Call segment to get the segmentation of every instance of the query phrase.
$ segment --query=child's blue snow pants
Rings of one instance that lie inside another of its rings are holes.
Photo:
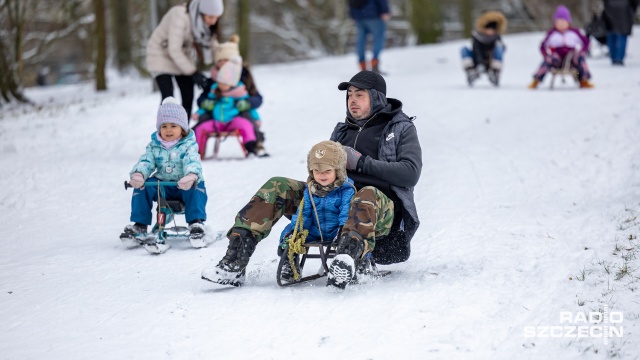
[[[206,221],[206,213],[205,209],[207,200],[208,199],[204,181],[193,185],[191,189],[185,191],[177,188],[177,186],[163,186],[167,200],[182,200],[185,205],[185,216],[187,223],[199,219]],[[131,214],[130,221],[148,225],[152,225],[152,214],[153,204],[157,199],[158,191],[157,186],[146,186],[142,189],[134,189],[132,197]],[[147,180],[158,180],[153,177]]]

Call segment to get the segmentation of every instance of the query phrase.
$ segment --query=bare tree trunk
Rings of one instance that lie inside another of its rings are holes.
[[[416,34],[418,44],[434,43],[438,42],[443,32],[442,28],[443,16],[440,4],[440,0],[411,0],[412,7],[411,20],[412,27]]]
[[[130,1],[124,0],[110,0],[111,20],[112,27],[111,31],[114,43],[113,49],[115,53],[115,64],[117,69],[122,73],[129,69],[133,63],[131,37],[131,30],[130,13],[128,5]]]
[[[28,1],[8,0],[1,5],[5,8],[1,10],[7,14],[7,21],[14,30],[13,32],[14,36],[13,47],[13,62],[16,66],[16,74],[18,78],[22,78],[24,67],[22,56],[23,50],[24,29],[26,21],[25,16]]]
[[[250,11],[251,7],[250,0],[238,0],[236,12],[237,18],[237,32],[240,37],[240,41],[239,46],[241,55],[245,61],[250,62]]]
[[[14,29],[14,37],[10,38],[5,31],[0,30],[0,70],[0,101],[0,106],[4,103],[11,102],[15,100],[21,102],[29,102],[22,92],[22,84],[21,80],[22,68],[22,43],[25,20],[24,12],[26,8],[25,2],[6,0],[8,1],[0,2],[0,22]]]
[[[459,5],[460,7],[461,21],[463,25],[463,37],[469,37],[473,29],[473,0],[459,0],[460,4]]]
[[[11,57],[4,37],[0,33],[0,69],[4,69],[0,73],[0,108],[3,103],[8,103],[14,100],[21,102],[29,102],[27,98],[22,94],[21,87],[19,84],[17,74],[15,70],[17,65],[12,60],[14,59]]]
[[[107,52],[106,23],[105,4],[104,0],[93,0],[95,15],[95,33],[96,45],[95,56],[96,66],[95,70],[96,90],[99,91],[107,90],[105,73]]]

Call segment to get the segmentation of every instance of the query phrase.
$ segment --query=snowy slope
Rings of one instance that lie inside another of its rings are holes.
[[[501,88],[495,89],[483,78],[472,90],[466,86],[458,58],[461,42],[385,51],[383,58],[389,96],[403,101],[405,113],[415,117],[422,146],[424,167],[415,195],[422,222],[414,240],[409,262],[383,267],[395,273],[371,285],[348,288],[343,294],[327,291],[323,281],[282,289],[275,282],[277,237],[285,220],[259,246],[250,264],[246,287],[223,289],[199,279],[202,267],[220,259],[226,248],[226,239],[198,251],[180,242],[162,256],[149,256],[143,249],[125,250],[117,238],[129,217],[131,192],[121,186],[154,131],[159,94],[149,92],[150,80],[113,79],[108,94],[94,94],[91,84],[28,90],[26,94],[44,106],[39,112],[5,111],[0,122],[1,156],[0,199],[3,250],[0,256],[0,359],[485,359],[636,358],[640,353],[640,307],[637,272],[619,281],[601,274],[599,259],[620,263],[611,253],[616,243],[633,248],[627,237],[639,231],[630,214],[639,211],[640,45],[635,37],[629,40],[627,67],[614,69],[604,57],[589,59],[596,89],[580,92],[570,83],[549,92],[548,81],[537,91],[525,89],[540,61],[537,49],[542,33],[506,36],[508,48]],[[306,153],[315,142],[328,138],[335,124],[345,118],[344,94],[336,86],[356,73],[353,55],[291,64],[254,67],[255,77],[266,100],[261,110],[270,158],[238,161],[239,148],[232,138],[221,146],[226,161],[208,160],[203,166],[209,196],[207,224],[212,231],[227,230],[236,213],[268,177],[280,175],[304,180]],[[560,312],[594,311],[604,304],[625,313],[624,336],[604,345],[601,338],[524,338],[525,326],[557,325]],[[640,268],[638,260],[629,259],[630,268]]]

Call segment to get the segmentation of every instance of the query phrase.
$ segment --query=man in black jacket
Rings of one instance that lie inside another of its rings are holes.
[[[330,139],[342,143],[347,153],[347,174],[354,182],[357,192],[352,201],[348,218],[337,240],[337,255],[331,264],[327,285],[342,288],[372,271],[371,259],[380,264],[388,264],[406,261],[410,254],[410,241],[419,226],[418,216],[413,197],[413,188],[418,182],[422,166],[422,155],[416,129],[411,118],[403,113],[401,101],[386,97],[386,84],[382,76],[372,71],[361,71],[348,82],[340,83],[338,89],[346,91],[347,116],[345,121],[337,124]],[[235,223],[227,235],[230,241],[226,254],[217,265],[204,268],[202,272],[203,279],[221,284],[238,286],[244,283],[246,266],[258,242],[268,236],[273,225],[284,215],[289,216],[295,213],[302,198],[305,186],[304,182],[275,176],[267,181],[236,216]]]

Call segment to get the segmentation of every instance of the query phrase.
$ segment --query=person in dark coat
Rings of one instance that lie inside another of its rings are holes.
[[[604,0],[604,16],[607,26],[607,45],[609,48],[610,57],[613,65],[623,65],[626,52],[627,37],[631,34],[635,13],[638,6],[639,0]]]
[[[499,76],[503,63],[503,55],[506,49],[501,36],[506,31],[507,21],[503,14],[497,11],[488,11],[483,14],[476,20],[475,29],[472,33],[472,48],[464,47],[461,52],[462,60],[467,77],[467,82],[471,87],[475,80],[479,78],[480,74],[478,68],[487,72],[490,82],[497,87],[499,83]]]
[[[359,63],[361,70],[371,70],[379,73],[379,56],[384,47],[385,40],[386,24],[390,17],[390,12],[389,5],[387,0],[349,0],[349,13],[351,18],[355,21],[358,33],[356,47]],[[372,60],[367,64],[366,57],[366,50],[367,38],[370,34],[373,38],[372,45]]]
[[[340,83],[338,89],[347,91],[346,98],[347,111],[345,120],[336,125],[330,139],[343,145],[347,155],[347,176],[352,180],[357,191],[352,201],[347,219],[337,238],[337,255],[329,267],[328,286],[342,288],[371,274],[372,261],[378,264],[389,264],[407,261],[410,255],[410,243],[419,226],[419,221],[413,191],[420,177],[422,166],[422,152],[413,118],[408,117],[402,110],[402,101],[386,97],[386,82],[379,73],[364,70],[358,73],[347,82]],[[267,237],[273,226],[283,215],[289,217],[295,214],[304,194],[305,182],[282,177],[273,177],[266,182],[237,214],[234,225],[227,233],[229,241],[227,252],[217,265],[205,267],[201,275],[203,279],[220,284],[238,286],[244,284],[246,268],[258,242]]]

